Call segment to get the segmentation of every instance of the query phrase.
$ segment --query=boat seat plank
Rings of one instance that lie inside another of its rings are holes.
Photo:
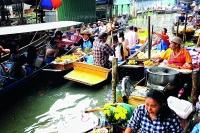
[[[105,80],[106,78],[107,80],[108,74],[110,71],[109,69],[103,68],[98,66],[86,64],[81,62],[75,62],[73,63],[74,67],[74,70],[68,74],[63,77],[66,79],[67,79],[81,83],[91,86],[95,85]]]

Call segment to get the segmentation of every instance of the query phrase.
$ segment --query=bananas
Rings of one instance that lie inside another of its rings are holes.
[[[65,55],[60,57],[59,57],[54,60],[58,63],[65,62],[67,61],[68,62],[76,60],[78,57],[77,55]]]
[[[135,60],[129,60],[127,64],[130,65],[136,65],[137,63],[137,61]]]
[[[154,66],[154,62],[150,60],[145,61],[143,62],[144,66]]]

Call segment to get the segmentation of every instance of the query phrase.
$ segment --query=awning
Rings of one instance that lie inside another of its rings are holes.
[[[16,26],[10,26],[0,27],[0,35],[16,34],[19,33],[33,32],[36,31],[48,30],[58,28],[67,27],[81,24],[83,22],[69,21],[60,21],[56,22],[43,23],[35,24],[22,25]]]

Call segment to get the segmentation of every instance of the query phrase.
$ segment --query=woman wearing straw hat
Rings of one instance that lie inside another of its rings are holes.
[[[192,67],[192,61],[189,51],[188,51],[180,46],[182,45],[180,44],[184,44],[183,43],[182,39],[176,36],[175,37],[174,36],[170,42],[170,46],[169,44],[170,49],[166,50],[162,55],[160,60],[159,58],[159,61],[163,61],[164,59],[168,60],[168,64],[170,65],[173,64],[175,66],[180,67],[184,66],[188,66]]]
[[[78,42],[73,45],[77,46],[81,46],[82,50],[89,49],[87,48],[91,49],[93,46],[94,39],[89,36],[91,36],[91,32],[87,30],[85,30],[80,34],[83,36]]]

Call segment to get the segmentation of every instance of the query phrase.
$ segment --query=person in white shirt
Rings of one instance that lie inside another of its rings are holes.
[[[104,22],[101,22],[100,26],[99,27],[99,34],[103,32],[106,32],[107,28],[104,24]]]
[[[128,22],[128,19],[126,18],[126,14],[123,14],[119,21],[120,21],[120,26],[122,27],[127,26]]]
[[[139,39],[138,34],[134,31],[134,27],[132,25],[131,27],[130,25],[129,30],[126,35],[125,38],[128,39],[129,45],[129,49],[135,49],[137,43],[139,43]]]

